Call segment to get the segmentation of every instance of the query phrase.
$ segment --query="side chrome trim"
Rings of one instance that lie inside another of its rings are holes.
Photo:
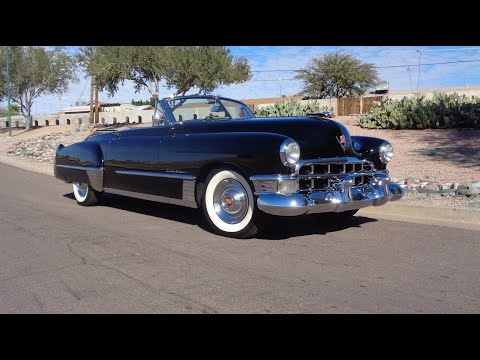
[[[75,170],[85,171],[88,177],[91,187],[95,190],[100,192],[103,191],[103,181],[104,171],[103,173],[104,168],[102,167],[77,166],[71,165],[65,165],[55,164],[55,168],[62,168],[66,169]]]
[[[66,165],[62,165],[56,164],[55,166],[59,168],[73,169],[77,170],[94,171],[102,171],[105,169],[102,167],[96,167],[80,166]]]
[[[116,170],[115,172],[118,174],[128,175],[141,176],[159,177],[163,178],[167,178],[180,179],[189,181],[193,181],[197,178],[195,176],[187,174],[177,173],[171,172],[173,173],[161,172],[140,171],[128,170]]]
[[[251,182],[252,181],[277,181],[292,180],[296,180],[298,177],[294,175],[255,175],[250,177]]]
[[[185,197],[185,191],[182,199],[178,199],[165,197],[161,196],[148,194],[129,191],[117,189],[109,188],[104,188],[105,192],[114,194],[136,198],[146,200],[178,205],[193,208],[198,208],[196,201],[190,197]]]

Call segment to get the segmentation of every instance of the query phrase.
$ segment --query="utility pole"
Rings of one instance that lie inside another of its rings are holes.
[[[98,124],[99,122],[99,105],[98,92],[98,88],[96,82],[95,84],[95,124]]]
[[[93,76],[90,76],[90,83],[91,81],[90,88],[90,105],[89,118],[89,122],[90,124],[94,123],[94,114],[93,110],[94,92],[94,81]]]
[[[422,53],[421,50],[417,50],[417,51],[419,54],[418,72],[417,89],[417,93],[418,93],[420,77],[421,63],[421,57]]]
[[[7,119],[9,126],[9,135],[11,138],[12,134],[11,111],[10,92],[10,82],[9,61],[9,48],[10,47],[6,46],[6,68],[7,88]]]

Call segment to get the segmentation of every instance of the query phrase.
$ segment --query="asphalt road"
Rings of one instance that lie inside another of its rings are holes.
[[[213,235],[199,226],[199,216],[195,210],[112,195],[106,196],[104,205],[88,208],[78,206],[74,200],[70,186],[52,177],[0,164],[0,313],[480,313],[480,232],[444,227],[357,217],[345,222],[329,217],[308,217],[293,219],[277,219],[259,239],[237,240]]]

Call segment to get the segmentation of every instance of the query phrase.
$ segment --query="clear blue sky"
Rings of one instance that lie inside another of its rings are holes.
[[[420,88],[475,85],[480,85],[480,47],[466,46],[459,47],[441,46],[410,47],[406,46],[358,46],[352,47],[332,46],[228,46],[234,55],[247,57],[254,73],[253,79],[246,83],[219,88],[215,93],[238,99],[268,97],[276,97],[280,95],[294,95],[301,89],[301,82],[292,79],[296,73],[282,70],[294,70],[304,67],[312,58],[339,50],[352,55],[364,62],[370,62],[377,66],[381,79],[390,81],[390,88],[394,90],[407,89],[417,89],[417,81]],[[33,109],[34,114],[48,114],[74,104],[78,101],[89,101],[89,80],[84,78],[84,74],[79,73],[79,82],[71,85],[69,92],[61,96],[44,96],[36,100]],[[132,99],[143,100],[150,98],[147,90],[135,93],[131,83],[127,82],[112,99],[106,94],[100,94],[100,101],[130,102]],[[421,65],[419,75],[418,66],[404,67],[387,67],[401,65],[418,65],[421,54],[421,64],[443,63],[452,62],[448,64]],[[173,92],[162,87],[160,97],[168,96]],[[77,47],[69,47],[68,51],[74,53]]]

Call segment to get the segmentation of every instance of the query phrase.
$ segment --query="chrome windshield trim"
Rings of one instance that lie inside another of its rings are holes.
[[[94,171],[102,171],[105,169],[102,167],[96,167],[80,166],[68,165],[64,165],[56,164],[55,166],[59,168],[73,169],[77,170]]]
[[[128,175],[141,176],[148,176],[153,177],[168,178],[179,179],[191,181],[195,180],[196,178],[195,176],[187,174],[177,173],[171,172],[173,173],[159,172],[142,171],[124,170],[116,170],[115,172],[118,174]]]

